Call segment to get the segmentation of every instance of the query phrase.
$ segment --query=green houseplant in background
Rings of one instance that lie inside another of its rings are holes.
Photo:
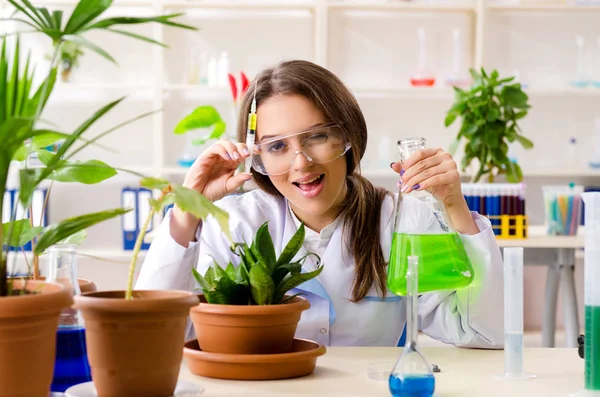
[[[66,43],[75,43],[87,48],[116,63],[106,51],[81,36],[92,30],[104,30],[157,44],[164,45],[146,37],[117,29],[121,25],[155,22],[175,27],[195,29],[172,21],[179,14],[145,18],[116,17],[99,19],[113,2],[109,0],[80,0],[68,19],[64,19],[62,11],[50,11],[43,7],[35,7],[27,0],[8,0],[18,11],[8,19],[27,25],[52,40],[54,51],[48,72],[39,88],[33,88],[33,68],[28,60],[23,64],[17,44],[9,51],[7,37],[19,34],[12,33],[2,38],[2,49],[0,60],[0,207],[2,207],[9,168],[12,161],[24,161],[25,167],[19,171],[20,186],[18,200],[26,208],[30,208],[32,192],[44,180],[90,184],[98,183],[117,174],[117,169],[99,160],[73,161],[73,156],[106,135],[153,112],[135,117],[89,139],[83,137],[94,124],[122,102],[122,98],[105,105],[69,134],[43,127],[39,121],[53,89],[57,74],[57,64],[62,46]],[[34,259],[47,248],[95,224],[125,214],[130,209],[115,209],[77,216],[43,228],[34,228],[29,221],[16,221],[13,212],[11,220],[0,227],[0,239],[3,243],[0,259],[0,341],[0,396],[14,395],[47,396],[52,376],[56,342],[55,333],[61,309],[72,305],[71,293],[60,285],[33,280],[7,280],[7,246],[20,246],[35,238]],[[102,357],[119,357],[119,350],[128,351],[131,359],[117,363],[119,368],[111,370],[109,389],[101,391],[101,395],[124,395],[133,396],[172,395],[177,379],[183,344],[183,331],[190,306],[199,301],[189,292],[150,291],[139,299],[126,299],[123,290],[118,299],[107,299],[103,296],[90,297],[93,306],[100,308],[107,300],[117,303],[106,311],[114,314],[128,312],[138,320],[146,314],[145,335],[134,334],[132,342],[113,349],[87,344],[90,353],[103,351]],[[154,202],[155,206],[170,200],[200,217],[223,214],[197,192],[160,181],[165,190],[163,200]],[[153,381],[141,386],[131,382],[132,371],[140,370],[135,360],[146,362],[143,376],[133,376],[144,380],[149,373]],[[42,164],[33,168],[28,168],[26,159],[35,152]],[[168,334],[157,332],[159,340],[147,339],[154,329],[170,329]],[[55,153],[43,148],[58,141],[64,142]],[[104,374],[100,364],[93,372],[101,383]],[[149,179],[142,179],[142,185],[147,186]],[[134,267],[137,250],[131,260]],[[34,269],[34,279],[40,273]],[[126,334],[132,329],[123,327]],[[10,330],[2,325],[10,324]]]
[[[309,253],[294,261],[304,241],[305,228],[303,223],[277,257],[268,228],[268,223],[264,223],[258,230],[254,239],[249,246],[246,242],[235,243],[230,250],[241,259],[239,265],[214,263],[203,276],[193,268],[193,274],[202,291],[200,305],[193,307],[190,313],[200,348],[204,351],[232,354],[274,354],[288,351],[292,344],[301,312],[309,308],[308,301],[295,295],[285,296],[288,291],[318,276],[324,268],[317,254]],[[304,261],[311,255],[316,257],[317,268],[308,272],[301,271]]]
[[[455,103],[449,110],[445,119],[445,127],[452,125],[457,118],[461,118],[462,123],[456,138],[449,149],[453,155],[463,138],[466,142],[461,167],[464,172],[474,159],[479,161],[479,167],[473,178],[473,183],[478,181],[486,175],[489,182],[493,182],[496,175],[505,175],[508,182],[520,182],[523,177],[521,167],[517,163],[510,160],[508,156],[509,143],[518,142],[526,149],[532,149],[533,143],[523,135],[518,123],[527,115],[531,107],[528,103],[528,97],[521,87],[520,83],[513,82],[514,77],[500,78],[499,73],[495,70],[488,74],[482,67],[479,73],[471,68],[471,74],[474,79],[474,84],[468,89],[455,88]]]
[[[66,82],[70,80],[71,73],[75,68],[79,66],[78,60],[80,56],[84,54],[81,50],[81,46],[82,45],[70,42],[66,42],[61,46],[60,59],[60,69],[61,81]]]

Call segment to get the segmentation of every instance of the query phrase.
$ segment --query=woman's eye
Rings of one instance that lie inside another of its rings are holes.
[[[311,135],[307,138],[308,142],[313,144],[316,143],[321,143],[326,142],[328,138],[328,134],[323,132],[324,133],[316,133]]]
[[[285,149],[285,144],[282,142],[274,142],[276,143],[269,144],[267,150],[270,152],[279,152]]]

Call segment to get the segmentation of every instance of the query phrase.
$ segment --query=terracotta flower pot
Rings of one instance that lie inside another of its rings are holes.
[[[75,297],[75,307],[81,311],[86,325],[86,343],[93,380],[99,397],[163,397],[173,395],[176,386],[182,358],[186,323],[190,307],[198,304],[198,298],[190,292],[180,291],[135,291],[133,300],[124,300],[125,291],[103,291],[83,294]]]
[[[204,352],[235,354],[267,354],[284,353],[290,351],[299,320],[303,311],[309,309],[310,305],[308,301],[301,297],[296,297],[287,303],[282,304],[253,306],[237,305],[207,304],[203,295],[199,295],[200,304],[191,309],[190,314],[200,347]]]
[[[47,397],[53,375],[56,346],[56,335],[59,317],[62,309],[70,306],[73,302],[70,291],[62,285],[31,280],[26,282],[27,291],[38,291],[38,294],[4,297],[0,297],[0,397]],[[13,281],[13,288],[19,289],[26,283],[19,281]]]
[[[95,283],[91,280],[83,279],[78,278],[78,281],[81,293],[91,292],[95,292],[97,291],[97,287]],[[22,279],[22,277],[12,277],[9,279],[17,280]],[[45,276],[40,276],[38,280],[43,281],[45,280]],[[33,278],[31,277],[26,277],[24,278],[30,280]]]

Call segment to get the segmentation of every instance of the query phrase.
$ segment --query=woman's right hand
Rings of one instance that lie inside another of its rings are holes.
[[[225,140],[220,140],[205,150],[195,161],[186,175],[183,186],[197,191],[214,202],[235,191],[245,182],[252,178],[251,174],[244,173],[234,174],[239,165],[250,155],[245,143],[235,143]],[[171,219],[170,229],[173,239],[186,248],[190,241],[194,241],[200,221],[191,214],[183,211],[175,205]]]
[[[245,143],[235,143],[225,140],[220,140],[205,150],[195,161],[186,175],[183,186],[197,191],[202,194],[210,200],[214,202],[233,192],[237,189],[245,182],[252,178],[251,174],[241,173],[234,175],[237,168],[250,155]]]

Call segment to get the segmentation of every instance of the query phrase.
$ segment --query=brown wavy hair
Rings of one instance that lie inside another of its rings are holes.
[[[301,95],[311,101],[323,114],[326,122],[333,122],[341,125],[352,148],[345,155],[347,166],[347,194],[340,208],[340,214],[344,222],[344,236],[349,234],[350,238],[345,238],[348,250],[354,254],[355,268],[351,300],[356,303],[364,298],[373,284],[380,295],[384,297],[387,291],[386,280],[386,267],[380,241],[380,224],[382,203],[387,193],[386,189],[378,188],[360,174],[360,161],[366,150],[368,136],[366,123],[357,101],[351,92],[338,77],[326,69],[308,61],[296,60],[283,62],[262,71],[251,84],[242,101],[238,124],[238,140],[245,143],[248,114],[255,88],[258,105],[274,95]],[[274,196],[282,196],[272,183],[268,176],[252,171],[254,181],[260,189]]]

